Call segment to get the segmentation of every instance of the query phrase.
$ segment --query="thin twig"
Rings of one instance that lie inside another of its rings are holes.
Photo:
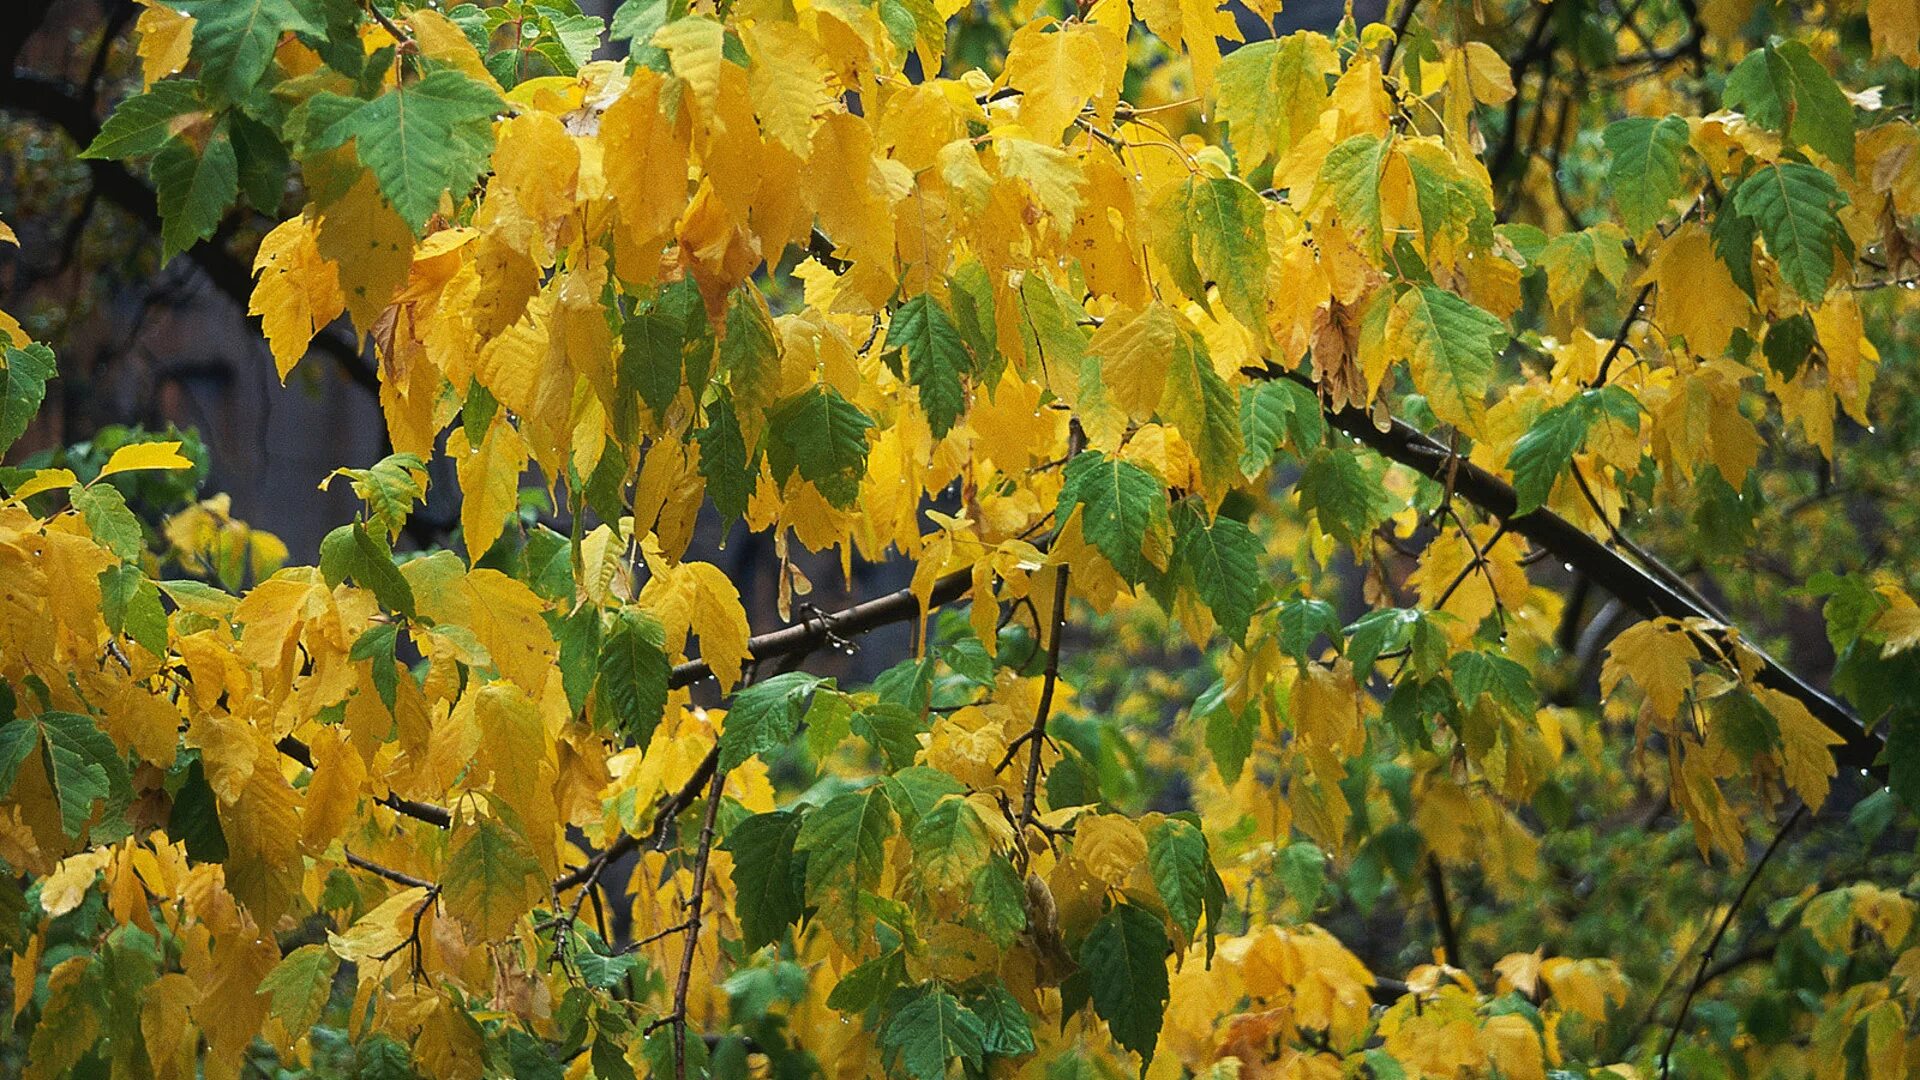
[[[1389,73],[1398,48],[1410,24],[1419,0],[1405,0],[1393,26],[1393,36],[1386,46],[1381,58],[1380,68],[1383,75]]]
[[[1592,385],[1597,387],[1606,385],[1612,363],[1625,347],[1628,335],[1633,325],[1641,318],[1647,301],[1654,288],[1654,282],[1647,282],[1638,292],[1625,315],[1607,352],[1603,357]]]
[[[702,922],[706,879],[725,774],[716,768],[707,794],[708,802],[694,869],[693,891],[689,904],[689,914],[685,921],[686,935],[674,996],[674,1010],[671,1016],[674,1029],[674,1062],[675,1080],[685,1080],[686,1003]]]
[[[1041,694],[1032,728],[1028,732],[1029,752],[1019,824],[1024,846],[1024,834],[1035,818],[1041,754],[1058,678],[1062,642],[1066,631],[1069,576],[1069,567],[1063,562],[1057,572],[1053,604],[1051,632]]]
[[[437,891],[437,886],[433,883],[406,873],[373,862],[355,854],[348,850],[345,854],[345,860],[350,865],[405,887],[426,889],[430,891]]]
[[[1683,998],[1679,1012],[1668,1034],[1660,1054],[1660,1076],[1664,1080],[1669,1076],[1670,1054],[1689,1014],[1692,1001],[1707,980],[1707,975],[1715,950],[1730,927],[1749,892],[1788,834],[1806,816],[1807,808],[1803,802],[1782,826],[1745,879],[1700,956],[1698,966]]]

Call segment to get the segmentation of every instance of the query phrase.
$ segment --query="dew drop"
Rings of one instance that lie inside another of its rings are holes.
[[[1877,426],[1873,425],[1868,425],[1867,430],[1868,434],[1877,434]]]
[[[1570,562],[1562,562],[1563,570],[1567,572],[1573,572],[1575,568]]]

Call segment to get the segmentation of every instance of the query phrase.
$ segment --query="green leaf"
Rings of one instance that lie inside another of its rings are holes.
[[[192,31],[192,57],[198,61],[203,78],[235,102],[247,100],[268,70],[282,35],[288,31],[320,36],[324,31],[295,0],[179,0],[169,6],[195,19]]]
[[[216,127],[203,149],[198,152],[183,138],[170,139],[155,156],[150,167],[162,222],[163,261],[211,236],[238,193],[238,164],[231,138],[224,124]]]
[[[832,681],[800,672],[784,672],[748,686],[737,693],[728,712],[719,742],[718,770],[727,773],[757,754],[764,755],[784,748],[793,740],[803,715],[807,697],[824,684],[830,688]]]
[[[1014,1057],[1030,1053],[1036,1049],[1030,1018],[1018,1002],[1002,983],[996,980],[990,983],[968,1001],[968,1007],[981,1018],[985,1028],[981,1043],[986,1053],[999,1056]]]
[[[734,290],[729,299],[725,317],[725,334],[719,343],[720,370],[728,374],[728,387],[736,406],[754,416],[765,411],[773,402],[780,387],[780,358],[778,340],[765,299],[749,284]]]
[[[992,850],[985,824],[963,795],[955,794],[937,801],[914,822],[908,837],[914,853],[914,869],[923,884],[933,890],[949,890],[971,883],[978,871],[986,865]]]
[[[522,833],[491,817],[479,817],[469,826],[456,829],[455,837],[464,832],[448,861],[441,879],[441,895],[449,912],[489,942],[507,938],[522,915],[547,896],[546,878],[530,842]]]
[[[596,726],[616,732],[627,746],[646,748],[665,711],[671,666],[664,650],[664,630],[656,619],[637,609],[623,608],[614,615],[611,624],[601,641],[595,678]]]
[[[733,826],[721,847],[734,855],[732,877],[735,892],[735,911],[740,922],[743,947],[751,951],[778,940],[788,926],[796,924],[804,913],[805,858],[796,856],[795,845],[802,823],[801,815],[788,811],[776,811],[748,817]]]
[[[1358,547],[1387,516],[1390,508],[1378,471],[1363,463],[1359,454],[1350,449],[1321,449],[1309,459],[1298,484],[1302,509],[1313,511],[1321,528],[1348,545]]]
[[[1882,756],[1888,768],[1888,785],[1896,796],[1913,812],[1920,812],[1920,713],[1909,706],[1897,710],[1892,717],[1885,748]]]
[[[1096,1013],[1107,1022],[1115,1039],[1125,1048],[1141,1056],[1143,1065],[1152,1061],[1170,993],[1166,962],[1169,945],[1161,920],[1142,908],[1121,902],[1095,925],[1081,945],[1079,959],[1088,979]]]
[[[1193,938],[1203,911],[1208,857],[1206,840],[1200,830],[1183,819],[1168,817],[1155,824],[1147,831],[1149,869],[1156,888],[1175,926],[1179,927],[1189,940]]]
[[[45,712],[26,721],[14,721],[37,728],[44,765],[59,806],[63,829],[69,836],[79,837],[93,814],[95,804],[111,797],[113,792],[128,790],[131,778],[124,758],[110,738],[88,716],[63,712]],[[24,738],[25,734],[15,734],[14,739]]]
[[[401,614],[409,620],[417,619],[414,595],[410,584],[395,565],[384,537],[372,534],[361,524],[351,526],[355,555],[351,573],[356,583],[372,592],[383,607]]]
[[[643,305],[628,318],[622,328],[622,351],[616,373],[617,385],[622,395],[633,394],[646,404],[656,418],[664,417],[682,386],[682,356],[685,334],[683,324],[673,315],[656,303]],[[624,441],[633,441],[630,433]]]
[[[1327,154],[1320,171],[1319,179],[1343,223],[1359,237],[1364,237],[1372,251],[1379,252],[1383,244],[1381,191],[1383,175],[1391,147],[1390,141],[1374,135],[1356,135],[1343,141]]]
[[[805,815],[793,848],[807,854],[806,878],[809,897],[817,896],[829,888],[842,887],[852,890],[870,889],[878,883],[884,864],[884,841],[894,833],[895,822],[893,808],[884,787],[877,784],[862,790],[840,794]]]
[[[1141,467],[1091,450],[1077,455],[1065,466],[1063,485],[1056,510],[1056,521],[1064,524],[1076,506],[1084,506],[1081,524],[1083,534],[1109,561],[1126,581],[1136,584],[1144,580],[1150,565],[1143,551],[1150,530],[1163,529],[1167,523],[1167,495],[1162,483]]]
[[[1312,391],[1290,380],[1277,379],[1251,383],[1241,388],[1239,415],[1244,446],[1239,463],[1244,478],[1253,479],[1268,467],[1283,441],[1291,444],[1295,451],[1303,455],[1320,446],[1324,438],[1324,421],[1320,403]]]
[[[1219,289],[1227,310],[1258,337],[1263,335],[1265,324],[1267,249],[1265,227],[1266,200],[1245,183],[1231,178],[1192,179],[1189,206],[1197,269]],[[1195,298],[1205,306],[1205,293]]]
[[[350,661],[370,663],[370,677],[377,693],[390,713],[394,710],[397,698],[398,670],[396,663],[396,648],[399,624],[390,622],[373,622],[355,641],[349,653]]]
[[[1793,379],[1808,360],[1818,343],[1816,329],[1812,319],[1804,312],[1771,324],[1768,328],[1763,344],[1763,354],[1771,369],[1786,379]]]
[[[330,996],[334,976],[340,958],[324,945],[310,944],[297,948],[278,963],[259,984],[257,992],[269,996],[271,1014],[281,1019],[286,1030],[291,1033],[305,1033],[318,1021]]]
[[[759,473],[758,463],[750,458],[730,397],[723,393],[708,404],[706,412],[707,425],[694,434],[700,448],[699,472],[706,481],[706,490],[725,526],[744,516],[749,501],[756,490]]]
[[[120,103],[102,126],[99,133],[80,156],[87,159],[123,159],[149,156],[157,152],[173,137],[172,122],[178,117],[204,109],[197,81],[186,79],[168,79],[154,84],[147,92],[131,96]]]
[[[1302,30],[1282,38],[1252,42],[1232,51],[1222,59],[1216,75],[1221,118],[1227,123],[1241,168],[1249,171],[1273,155],[1283,154],[1316,126],[1329,95],[1327,74],[1338,71],[1338,58],[1327,35]]]
[[[1735,209],[1755,224],[1788,285],[1806,301],[1818,303],[1824,296],[1835,265],[1835,249],[1846,241],[1836,210],[1848,201],[1832,176],[1807,164],[1791,162],[1765,167],[1742,181],[1734,196]]]
[[[442,68],[417,81],[391,89],[370,101],[358,101],[322,93],[314,101],[339,112],[310,149],[327,150],[354,139],[359,160],[369,168],[386,199],[418,236],[438,207],[442,195],[450,191],[460,199],[483,173],[494,145],[492,118],[507,106],[491,88],[459,72]]]
[[[1662,118],[1634,117],[1609,124],[1602,138],[1610,156],[1607,180],[1620,219],[1633,237],[1643,237],[1668,215],[1672,201],[1684,191],[1684,163],[1690,136],[1685,120],[1675,115]]]
[[[1517,501],[1516,514],[1525,514],[1543,506],[1560,474],[1567,470],[1576,454],[1583,448],[1592,423],[1609,415],[1638,430],[1638,405],[1625,389],[1610,386],[1586,391],[1564,403],[1545,411],[1516,443],[1506,465],[1513,474]]]
[[[889,1018],[881,1034],[881,1044],[888,1056],[910,1080],[946,1080],[949,1062],[959,1058],[974,1070],[981,1067],[986,1026],[980,1018],[940,985],[930,984]]]
[[[1219,623],[1236,642],[1243,643],[1259,597],[1261,544],[1245,523],[1220,515],[1208,522],[1204,506],[1189,498],[1176,507],[1174,560],[1184,574],[1189,574],[1194,588]]]
[[[415,1076],[412,1066],[410,1052],[405,1044],[386,1034],[376,1032],[363,1039],[356,1048],[357,1070],[355,1074],[356,1080],[414,1080]]]
[[[769,415],[768,460],[776,480],[782,483],[797,469],[801,477],[810,482],[836,507],[845,508],[858,498],[860,481],[866,471],[868,448],[867,433],[875,421],[829,386],[815,386],[783,402]]]
[[[229,848],[219,817],[217,797],[205,778],[203,762],[196,755],[187,767],[185,778],[175,793],[166,828],[168,836],[185,844],[189,858],[197,862],[222,863],[228,858]]]
[[[1485,399],[1496,357],[1507,338],[1507,327],[1499,318],[1444,289],[1430,285],[1419,285],[1402,292],[1389,318],[1389,334],[1397,330],[1407,350],[1414,380],[1438,418],[1470,434],[1478,434],[1485,422]]]
[[[124,634],[156,656],[165,656],[168,640],[168,619],[157,588],[135,563],[128,562],[111,566],[99,575],[102,597],[102,614],[110,632]]]
[[[850,969],[836,984],[826,1000],[829,1007],[846,1013],[861,1013],[884,999],[907,980],[904,956],[900,948],[887,951]]]
[[[930,295],[924,293],[903,303],[894,313],[887,329],[886,348],[903,350],[907,358],[908,381],[918,389],[920,402],[935,439],[943,438],[968,405],[963,377],[972,373],[972,360],[959,330],[944,308]]]
[[[1785,41],[1748,54],[1728,76],[1724,97],[1725,107],[1743,112],[1754,122],[1781,133],[1784,140],[1795,146],[1812,148],[1850,171],[1854,165],[1855,125],[1851,103],[1824,67],[1800,41]]]
[[[807,751],[817,763],[824,763],[828,757],[851,732],[853,704],[847,695],[834,691],[817,691],[803,719]]]
[[[70,502],[81,514],[94,539],[124,562],[138,559],[144,547],[144,538],[139,521],[133,514],[120,491],[112,484],[102,482],[71,489]]]
[[[1243,446],[1233,393],[1214,368],[1201,335],[1184,326],[1176,333],[1159,412],[1179,430],[1195,451],[1207,483],[1227,487],[1235,480]]]
[[[1001,948],[1009,948],[1027,925],[1026,892],[1021,878],[1006,857],[995,854],[976,874],[970,896],[969,915],[974,924]]]
[[[44,400],[46,383],[57,375],[54,353],[44,344],[31,343],[23,348],[6,347],[4,351],[5,368],[0,370],[0,453],[4,453],[22,435]]]

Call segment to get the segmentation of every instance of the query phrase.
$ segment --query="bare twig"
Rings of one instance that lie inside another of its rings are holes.
[[[433,883],[360,857],[349,850],[344,853],[347,864],[408,888],[421,888],[437,892],[438,886]]]
[[[1452,917],[1443,869],[1437,859],[1430,853],[1425,862],[1425,874],[1430,903],[1441,941],[1443,958],[1450,967],[1464,970],[1464,966],[1457,931]]]
[[[1642,316],[1647,301],[1654,288],[1654,282],[1648,282],[1639,290],[1622,321],[1610,346],[1599,365],[1593,385],[1604,386],[1607,382],[1610,369],[1613,362],[1626,346],[1627,338],[1632,327]]]
[[[1742,883],[1726,912],[1700,955],[1697,969],[1684,995],[1677,1015],[1660,1053],[1660,1075],[1663,1080],[1669,1075],[1670,1054],[1688,1017],[1692,1001],[1705,983],[1715,951],[1734,920],[1748,894],[1788,834],[1806,816],[1807,808],[1803,802],[1782,826]]]
[[[694,868],[694,876],[688,916],[685,921],[686,935],[674,995],[674,1008],[670,1018],[674,1029],[674,1062],[675,1080],[685,1080],[686,1003],[702,924],[706,879],[725,773],[715,770],[707,795],[708,803]]]

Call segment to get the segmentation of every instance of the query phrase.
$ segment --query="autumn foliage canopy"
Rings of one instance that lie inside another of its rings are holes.
[[[371,350],[391,455],[310,479],[352,488],[364,506],[301,567],[207,492],[150,520],[138,485],[197,465],[175,440],[132,441],[81,469],[17,448],[0,478],[0,939],[11,961],[1,1063],[31,1076],[628,1077],[1908,1077],[1920,1069],[1913,807],[1920,801],[1920,577],[1909,483],[1919,414],[1920,10],[1912,3],[1396,1],[1383,21],[1273,34],[1277,1],[627,0],[605,22],[561,0],[450,7],[406,0],[144,0],[135,77],[82,157],[129,163],[155,190],[165,256],[236,239],[222,222],[261,219],[250,305],[283,379],[331,362],[309,343],[339,323]],[[31,326],[0,314],[0,452],[22,438],[60,368]],[[713,556],[719,541],[759,540],[778,588],[757,606]],[[458,535],[423,546],[406,527],[432,485],[458,488]],[[809,580],[800,552],[895,570],[890,591]],[[844,656],[887,626],[890,655]]]

